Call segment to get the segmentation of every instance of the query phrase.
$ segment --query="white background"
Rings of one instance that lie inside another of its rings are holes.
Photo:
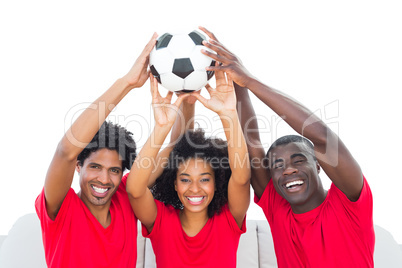
[[[18,217],[34,211],[34,200],[42,189],[46,172],[58,142],[75,117],[118,78],[128,71],[154,31],[161,34],[170,29],[192,29],[202,25],[213,31],[222,43],[241,58],[245,66],[257,77],[269,85],[287,93],[318,113],[341,137],[360,164],[374,194],[374,222],[391,232],[398,243],[402,243],[402,206],[401,145],[400,92],[402,88],[402,9],[397,1],[384,0],[380,1],[325,1],[321,0],[289,1],[177,1],[65,1],[2,1],[0,5],[0,106],[1,112],[0,235],[6,235]],[[149,82],[143,88],[134,90],[117,107],[110,118],[133,131],[139,146],[145,142],[153,121],[150,107]],[[261,119],[260,126],[265,145],[289,131],[267,107],[254,98],[255,110]],[[203,125],[211,134],[216,134],[218,127],[208,124],[205,119],[214,117],[199,105],[196,113],[202,115]],[[252,203],[248,219],[264,219],[262,212]],[[323,176],[326,188],[330,182]],[[74,189],[78,185],[75,178]]]

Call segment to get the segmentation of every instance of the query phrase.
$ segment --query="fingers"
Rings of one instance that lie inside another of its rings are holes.
[[[143,50],[141,54],[141,56],[148,56],[152,50],[156,43],[157,38],[158,36],[156,32],[155,32],[151,38],[151,39],[147,44]]]
[[[210,95],[211,95],[211,93],[214,89],[208,84],[206,84],[205,87]]]
[[[193,96],[199,101],[206,107],[207,107],[207,102],[208,100],[202,96],[200,95],[200,91],[195,92],[189,94],[192,96]],[[212,89],[209,85],[208,83],[206,86],[206,87],[209,93],[210,88],[211,89]],[[209,90],[208,88],[209,86]]]
[[[188,94],[180,94],[174,103],[174,107],[175,105],[178,109],[182,103],[186,98],[190,97],[190,95]]]
[[[223,69],[223,66],[219,65],[218,62],[215,62],[215,66],[210,66],[214,68],[215,72],[215,78],[217,82],[217,83],[221,81],[225,78],[225,74]]]
[[[173,92],[172,91],[168,91],[168,92],[165,98],[164,98],[166,101],[166,103],[169,103],[170,105],[173,94]]]
[[[199,26],[200,31],[201,30],[208,35],[209,38],[216,40],[218,40],[213,33],[206,29],[205,27]]]
[[[230,75],[228,74],[226,74],[227,82],[227,83],[230,87],[234,88],[234,83]]]
[[[150,72],[150,81],[151,89],[152,99],[152,103],[156,103],[160,96],[158,89],[158,83],[155,77]]]

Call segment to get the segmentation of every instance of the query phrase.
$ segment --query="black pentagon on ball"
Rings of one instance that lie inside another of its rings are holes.
[[[156,50],[163,48],[166,48],[168,45],[173,36],[171,34],[167,33],[164,34],[158,38],[156,45]]]
[[[151,67],[150,65],[150,70],[152,74],[157,80],[160,84],[161,82],[160,75],[157,71],[153,65]]]
[[[203,45],[202,42],[204,40],[206,40],[205,37],[198,33],[199,32],[194,31],[188,34],[189,36],[195,44],[196,45]]]
[[[172,72],[176,75],[184,79],[185,78],[194,71],[194,69],[189,58],[181,58],[179,59],[175,59]]]

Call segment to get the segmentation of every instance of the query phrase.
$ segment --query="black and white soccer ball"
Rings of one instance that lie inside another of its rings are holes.
[[[199,90],[206,85],[215,73],[204,68],[215,64],[215,61],[209,57],[201,53],[201,49],[209,50],[201,43],[206,37],[197,31],[193,31],[189,33],[165,33],[159,37],[155,46],[150,55],[150,69],[153,75],[163,87],[174,92],[189,92]]]

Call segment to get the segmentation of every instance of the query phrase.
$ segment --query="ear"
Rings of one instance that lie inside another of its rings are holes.
[[[77,161],[76,164],[75,171],[76,169],[77,173],[80,173],[81,168],[80,161]]]
[[[321,170],[321,167],[319,163],[318,162],[317,160],[316,162],[317,174],[319,174]]]
[[[177,191],[177,179],[175,179],[174,182],[174,186],[176,193]]]

